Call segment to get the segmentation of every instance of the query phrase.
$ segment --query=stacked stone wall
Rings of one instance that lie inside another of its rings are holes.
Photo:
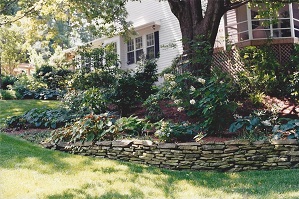
[[[139,140],[135,141],[129,140],[123,140],[121,141],[108,141],[98,142],[92,145],[91,143],[68,145],[61,143],[57,145],[51,145],[46,147],[67,152],[81,155],[98,157],[150,165],[158,167],[179,170],[202,170],[225,171],[233,172],[237,171],[256,170],[263,170],[286,169],[299,168],[299,146],[298,141],[294,140],[264,141],[250,142],[246,140],[235,140],[223,142],[197,143],[198,142],[184,143],[155,143],[151,141],[145,141]]]

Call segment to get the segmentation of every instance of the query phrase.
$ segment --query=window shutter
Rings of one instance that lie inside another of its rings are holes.
[[[154,32],[155,44],[155,58],[158,58],[159,56],[159,50],[160,52],[159,43],[159,31],[155,31],[157,32]]]

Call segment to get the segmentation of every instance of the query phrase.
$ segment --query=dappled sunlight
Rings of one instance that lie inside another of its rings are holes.
[[[281,171],[261,171],[234,173],[200,172],[192,171],[172,171],[153,167],[110,160],[76,155],[72,155],[55,151],[47,150],[15,138],[0,134],[0,149],[1,153],[0,160],[0,198],[10,199],[11,198],[46,198],[50,199],[73,198],[160,198],[229,198],[250,198],[298,198],[299,194],[297,182],[299,175],[297,170]]]

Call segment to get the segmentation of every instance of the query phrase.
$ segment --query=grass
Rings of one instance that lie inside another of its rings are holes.
[[[99,198],[121,198],[200,198],[267,198],[271,199],[280,198],[299,198],[299,183],[298,185],[299,174],[298,170],[262,171],[258,171],[235,173],[227,173],[184,171],[172,171],[151,167],[109,160],[79,156],[43,149],[26,141],[21,140],[17,138],[8,136],[0,133],[0,198],[10,199],[11,198],[44,198],[49,199],[88,198],[92,199]]]
[[[0,100],[0,127],[3,127],[5,123],[5,120],[10,117],[20,115],[27,111],[28,111],[34,108],[40,108],[44,107],[49,108],[53,108],[58,106],[60,102],[59,101],[39,100]]]

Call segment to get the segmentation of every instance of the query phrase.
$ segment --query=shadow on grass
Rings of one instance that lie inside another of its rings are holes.
[[[233,194],[235,198],[299,198],[299,182],[298,184],[299,174],[298,170],[257,171],[234,173],[204,172],[190,171],[174,171],[123,162],[110,162],[114,164],[103,166],[97,166],[101,159],[85,158],[75,165],[67,160],[70,157],[75,157],[68,154],[42,149],[38,146],[26,142],[0,133],[0,168],[15,168],[15,163],[25,163],[30,157],[38,160],[39,164],[47,165],[52,173],[60,172],[62,170],[72,170],[73,167],[78,167],[84,171],[84,165],[93,166],[91,172],[98,177],[96,182],[90,182],[78,188],[73,188],[67,189],[60,193],[46,196],[50,199],[61,198],[121,198],[148,198],[148,192],[158,192],[162,198],[179,198],[178,193],[190,192],[189,188],[196,194],[206,198],[225,198]],[[116,187],[120,184],[125,186],[126,192],[119,187]],[[201,195],[203,191],[209,194],[215,192],[215,195]],[[92,190],[100,189],[101,193],[98,197],[98,192]],[[144,186],[148,186],[150,190],[145,190]],[[79,170],[74,169],[70,174]],[[44,173],[42,169],[38,172]]]
[[[71,167],[71,164],[67,163],[62,159],[68,157],[68,154],[61,153],[56,151],[42,150],[40,146],[34,145],[26,141],[13,137],[8,136],[0,133],[0,153],[1,151],[0,160],[0,167],[5,168],[14,168],[18,167],[27,162],[31,160],[36,161],[31,163],[33,164],[38,163],[36,164],[46,165],[50,167],[51,172],[53,172],[67,169]],[[38,172],[45,172],[45,170],[41,170]]]
[[[148,198],[140,190],[136,189],[130,189],[130,194],[124,194],[120,193],[117,191],[108,191],[100,196],[93,196],[87,193],[85,190],[84,185],[83,188],[79,189],[74,189],[68,190],[62,193],[63,194],[58,194],[52,195],[47,197],[47,199],[72,199],[76,198],[93,199],[137,199],[144,199]]]

